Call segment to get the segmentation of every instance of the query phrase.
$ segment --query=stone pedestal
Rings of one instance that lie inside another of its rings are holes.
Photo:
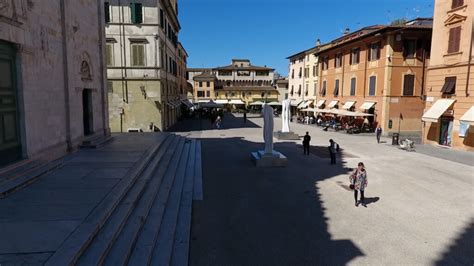
[[[277,151],[275,151],[271,154],[267,154],[266,155],[264,151],[259,151],[255,152],[251,153],[252,162],[253,160],[257,167],[286,167],[288,161],[286,157],[281,153]]]
[[[290,131],[291,132],[286,132],[278,131],[273,133],[274,137],[278,139],[279,140],[298,140],[300,139],[299,135],[295,133]]]

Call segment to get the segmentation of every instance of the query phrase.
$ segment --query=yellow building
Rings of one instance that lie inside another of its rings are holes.
[[[450,147],[457,149],[474,151],[474,80],[473,53],[474,45],[473,41],[474,29],[474,2],[465,0],[436,0],[435,4],[431,59],[428,70],[425,114],[423,116],[423,134],[425,143]]]
[[[215,99],[214,89],[216,81],[216,76],[213,74],[208,72],[204,72],[204,73],[194,76],[193,81],[194,79],[194,102],[196,103],[203,102],[207,102],[211,100]]]

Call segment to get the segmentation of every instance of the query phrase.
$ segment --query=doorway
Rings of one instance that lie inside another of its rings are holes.
[[[439,140],[439,144],[445,146],[451,146],[452,144],[452,139],[453,121],[453,117],[441,117],[440,120],[440,129]]]
[[[19,122],[18,97],[16,77],[15,50],[11,45],[0,41],[0,167],[22,159],[22,149]]]
[[[93,115],[92,94],[92,90],[88,89],[84,89],[82,93],[83,113],[83,121],[84,135],[87,136],[93,134]]]

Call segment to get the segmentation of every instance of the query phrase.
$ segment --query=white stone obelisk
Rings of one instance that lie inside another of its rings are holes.
[[[265,148],[264,153],[267,154],[273,154],[273,137],[274,121],[273,116],[274,116],[272,107],[266,104],[263,105],[264,126],[263,135],[265,143]]]
[[[282,101],[282,130],[281,132],[285,133],[289,133],[290,131],[290,119],[291,115],[290,108],[290,100],[288,99]]]

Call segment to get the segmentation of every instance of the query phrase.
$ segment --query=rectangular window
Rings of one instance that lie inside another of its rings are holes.
[[[134,24],[141,24],[143,21],[143,7],[141,3],[131,3],[130,5],[131,11],[130,9],[131,15],[131,22]]]
[[[131,63],[132,66],[145,66],[145,44],[143,43],[132,43],[131,46],[131,54],[132,58]]]
[[[342,53],[338,53],[340,54],[336,54],[335,59],[335,64],[334,62],[335,68],[340,68],[342,65]]]
[[[350,62],[352,66],[353,65],[359,64],[360,60],[360,48],[355,48],[351,50],[350,58]]]
[[[302,67],[300,67],[299,70],[299,78],[303,77],[302,76]]]
[[[356,78],[351,78],[350,96],[355,96],[356,92]]]
[[[449,34],[448,53],[454,53],[459,52],[460,46],[461,30],[461,26],[457,26],[459,27],[452,28],[450,29]]]
[[[336,79],[335,82],[334,92],[333,93],[335,97],[336,95],[336,98],[339,94],[339,79]]]
[[[113,93],[114,89],[113,91],[113,82],[109,81],[107,81],[107,88],[109,93]]]
[[[292,73],[291,77],[293,80],[294,76],[294,69],[292,69]]]
[[[380,46],[381,46],[380,42],[376,43],[371,44],[370,49],[370,54],[369,61],[374,61],[380,59]]]
[[[416,47],[416,41],[414,40],[404,40],[403,47],[403,56],[406,58],[413,58],[415,57]]]
[[[453,0],[452,3],[452,9],[459,7],[464,5],[464,0]]]
[[[371,76],[369,82],[369,96],[375,96],[376,92],[376,76]]]
[[[203,83],[201,82],[199,82],[199,87],[203,87]]]
[[[308,96],[309,92],[309,85],[307,84],[306,83],[305,96]]]
[[[317,75],[317,65],[314,65],[313,68],[313,77],[316,77]]]
[[[197,91],[197,97],[204,97],[204,91]]]
[[[104,5],[104,11],[105,23],[109,23],[111,21],[110,12],[110,4],[109,2],[105,2]]]
[[[327,82],[325,81],[323,81],[321,91],[321,95],[324,96],[326,95],[326,88]]]
[[[107,43],[106,46],[106,60],[107,66],[112,66],[114,65],[113,58],[113,44],[109,43]]]
[[[326,70],[328,69],[329,61],[329,56],[328,58],[327,56],[323,58],[322,63],[322,70]]]
[[[206,91],[206,97],[210,97],[210,91]]]
[[[445,79],[445,83],[442,88],[441,92],[444,94],[455,94],[456,84],[456,77],[446,77]]]
[[[164,28],[165,25],[163,24],[165,24],[164,19],[165,19],[164,17],[164,13],[163,9],[160,9],[160,24],[161,28]]]
[[[210,87],[210,82],[208,80],[206,83],[207,88],[208,87]]]
[[[415,76],[411,74],[406,74],[408,75],[404,75],[404,83],[403,92],[403,96],[413,96],[414,94],[414,90]]]

